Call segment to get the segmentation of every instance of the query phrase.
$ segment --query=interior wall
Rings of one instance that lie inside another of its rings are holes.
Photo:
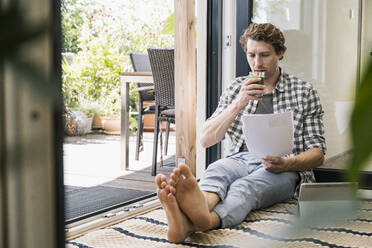
[[[236,19],[235,14],[236,4],[237,0],[231,0],[229,1],[223,1],[223,15],[222,32],[223,36],[222,43],[223,41],[222,48],[222,90],[224,90],[228,87],[232,80],[235,76],[235,72],[236,68],[235,63],[230,61],[235,61],[236,41],[237,37],[236,32]],[[222,142],[221,153],[221,157],[226,157],[229,153],[229,148],[232,142],[228,139],[225,139],[220,142]]]
[[[206,65],[207,61],[206,57],[207,45],[207,1],[197,0],[196,3],[196,18],[197,22],[196,26],[197,32],[197,45],[196,43],[197,51],[197,88],[196,121],[196,177],[200,178],[203,173],[205,169],[206,159],[206,153],[205,149],[201,146],[200,142],[200,134],[201,130],[206,118],[206,76]]]

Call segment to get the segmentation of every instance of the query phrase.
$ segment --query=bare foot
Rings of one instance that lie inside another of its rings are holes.
[[[173,243],[178,243],[184,241],[187,236],[194,230],[192,224],[183,213],[180,209],[178,205],[177,201],[174,195],[170,191],[170,187],[171,186],[167,185],[162,188],[158,188],[157,195],[165,211],[168,224],[168,231],[167,236],[169,241]],[[167,184],[166,180],[162,181],[161,179],[157,179],[156,181],[158,185],[163,185],[165,181],[166,185]]]
[[[202,230],[208,230],[211,226],[211,215],[208,208],[208,204],[206,199],[204,195],[201,191],[196,180],[188,166],[182,163],[178,168],[174,169],[169,182],[170,186],[170,189],[175,188],[175,196],[179,205],[181,209],[191,221],[194,226]]]

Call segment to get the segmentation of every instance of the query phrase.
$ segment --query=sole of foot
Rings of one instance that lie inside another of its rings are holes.
[[[174,243],[178,243],[183,242],[192,230],[192,224],[182,212],[179,207],[176,199],[174,195],[170,193],[169,186],[164,187],[166,188],[159,189],[157,194],[163,208],[165,212],[168,223],[168,228],[167,237],[170,242]]]
[[[176,189],[175,195],[180,208],[191,221],[193,225],[199,229],[208,229],[210,225],[211,220],[211,216],[208,207],[207,201],[204,195],[201,191],[199,187],[196,179],[193,175],[189,167],[185,164],[181,164],[180,166],[173,171],[169,184]]]

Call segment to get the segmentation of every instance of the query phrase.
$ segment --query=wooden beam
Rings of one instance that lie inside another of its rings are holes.
[[[196,56],[195,33],[195,0],[174,0],[175,25],[175,87],[176,115],[176,144],[177,142],[176,153],[177,159],[184,158],[187,164],[191,169],[194,175],[196,170],[196,85]]]

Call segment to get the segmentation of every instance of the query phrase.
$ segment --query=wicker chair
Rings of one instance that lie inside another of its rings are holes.
[[[155,101],[155,118],[154,141],[153,153],[152,166],[152,175],[156,176],[157,154],[159,127],[160,122],[165,121],[167,122],[166,129],[165,149],[168,145],[169,131],[169,127],[170,123],[175,123],[175,102],[174,91],[175,87],[174,80],[174,49],[148,49],[148,53],[152,72],[154,81]]]
[[[147,114],[155,114],[155,106],[154,104],[144,107],[144,102],[151,102],[155,101],[155,96],[153,90],[141,90],[142,87],[152,86],[154,84],[148,83],[137,83],[138,88],[135,90],[138,91],[138,104],[137,135],[135,155],[135,160],[139,160],[139,152],[143,150],[143,133],[144,123],[143,116]],[[149,58],[147,54],[135,53],[129,53],[133,69],[136,72],[151,72],[151,68]]]

